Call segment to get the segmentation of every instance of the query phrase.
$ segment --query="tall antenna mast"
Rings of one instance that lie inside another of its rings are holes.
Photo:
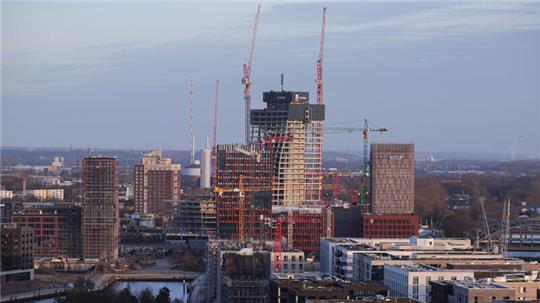
[[[260,5],[258,5],[257,11],[254,22],[251,41],[250,50],[247,61],[243,66],[244,78],[243,76],[242,82],[244,85],[244,90],[245,112],[245,140],[246,144],[249,143],[249,132],[250,120],[251,98],[251,69],[253,58],[257,29],[260,13]]]
[[[213,139],[213,185],[217,187],[217,145],[216,141],[217,137],[217,131],[218,111],[219,89],[220,84],[220,80],[216,80],[215,96],[214,105],[214,118]]]
[[[193,133],[193,81],[191,78],[190,82],[189,99],[189,121],[190,141],[190,164],[193,164],[195,159],[195,141]]]

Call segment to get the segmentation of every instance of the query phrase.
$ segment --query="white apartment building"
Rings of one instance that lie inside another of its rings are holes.
[[[430,290],[429,282],[433,280],[446,280],[453,281],[474,279],[474,272],[470,270],[453,270],[441,269],[431,266],[419,264],[411,265],[384,265],[384,284],[389,287],[389,296],[394,297],[407,297],[424,303],[428,303]]]
[[[13,197],[13,191],[4,190],[0,190],[0,198],[1,200],[6,199],[12,199]]]
[[[463,254],[468,255],[472,253],[465,250],[473,248],[469,239],[445,238],[421,238],[413,237],[409,239],[393,238],[374,239],[362,238],[320,238],[320,271],[343,279],[354,280],[354,255],[360,253],[369,253],[386,252],[391,253],[393,257],[415,258],[419,255],[425,255],[425,258],[448,258],[448,251],[458,250],[463,252]]]
[[[305,256],[303,251],[285,251],[281,253],[282,265],[281,273],[303,273],[305,266]],[[274,251],[271,254],[271,268],[273,271],[275,267],[274,258]]]
[[[64,199],[64,189],[37,189],[31,191],[31,195],[41,200],[54,200],[63,201]]]

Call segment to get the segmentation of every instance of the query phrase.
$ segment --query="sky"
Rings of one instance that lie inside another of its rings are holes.
[[[512,145],[519,154],[540,157],[540,2],[457,2],[453,1],[419,2],[375,2],[288,3],[263,1],[252,70],[252,108],[263,108],[262,91],[280,90],[280,73],[285,74],[285,89],[309,91],[311,100],[316,101],[315,77],[320,35],[322,7],[327,6],[327,28],[324,69],[326,126],[362,126],[361,119],[368,118],[374,127],[388,127],[389,133],[371,135],[372,142],[414,142],[418,151],[510,153]],[[193,125],[198,148],[203,147],[205,138],[212,136],[215,80],[221,80],[217,143],[234,143],[243,141],[243,105],[242,66],[248,54],[252,28],[257,2],[192,2],[50,2],[2,2],[1,146],[189,149],[189,81],[193,79]],[[360,133],[326,134],[324,140],[326,150],[361,150],[362,144]]]

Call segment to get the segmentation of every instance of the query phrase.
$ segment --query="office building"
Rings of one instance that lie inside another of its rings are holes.
[[[429,282],[430,290],[430,302],[453,303],[489,303],[496,302],[496,300],[516,300],[515,293],[515,289],[501,284],[486,281],[464,280],[455,281],[433,280]]]
[[[265,109],[253,109],[250,113],[250,138],[252,142],[263,142],[269,145],[272,151],[274,181],[272,187],[272,205],[277,206],[294,206],[315,204],[319,202],[322,188],[321,174],[322,170],[322,123],[324,119],[324,105],[309,104],[309,92],[277,91],[263,92],[263,102],[267,103]]]
[[[418,216],[413,214],[389,214],[385,215],[377,214],[362,214],[361,224],[362,234],[363,238],[408,238],[419,235],[420,222]]]
[[[270,252],[265,250],[261,242],[256,241],[249,243],[250,247],[242,247],[239,242],[235,241],[209,241],[207,260],[207,268],[205,276],[206,298],[206,302],[257,302],[264,303],[269,302],[269,280],[271,272],[270,263]]]
[[[444,280],[453,281],[459,280],[474,279],[474,272],[471,270],[455,270],[441,269],[431,266],[421,264],[407,265],[390,265],[386,264],[384,267],[384,284],[388,286],[390,290],[389,295],[393,297],[408,297],[423,303],[430,302],[429,296],[430,290],[430,281],[440,281]]]
[[[375,214],[414,214],[414,144],[383,144],[375,143],[371,145],[370,163],[371,167],[370,186],[370,190],[371,212]]]
[[[334,228],[334,237],[362,237],[362,209],[360,205],[356,205],[344,204],[345,205],[333,206],[331,207],[333,224]]]
[[[332,215],[329,207],[313,206],[304,206],[290,207],[272,207],[272,217],[276,219],[281,216],[282,222],[282,236],[287,249],[301,250],[307,254],[313,253],[319,250],[321,237],[333,237]]]
[[[37,199],[41,201],[63,201],[64,199],[64,189],[37,189],[33,190],[30,190],[29,193]]]
[[[216,185],[218,189],[217,198],[217,239],[234,239],[247,240],[251,239],[262,240],[271,238],[271,229],[270,224],[272,212],[271,208],[272,162],[270,151],[262,144],[239,145],[230,144],[217,146],[217,170]]]
[[[134,189],[135,207],[136,211],[142,214],[155,214],[161,216],[169,216],[164,210],[163,200],[179,200],[181,192],[181,177],[180,172],[181,168],[180,164],[173,164],[171,158],[164,158],[161,150],[155,150],[142,156],[139,164],[135,165],[134,172]]]
[[[83,188],[82,219],[83,251],[83,257],[86,259],[97,259],[103,261],[114,261],[118,258],[119,238],[118,190],[118,177],[117,162],[116,158],[108,157],[88,157],[83,160],[83,174],[82,178]]]
[[[270,282],[270,288],[271,302],[285,303],[290,302],[307,302],[313,300],[330,300],[325,302],[351,302],[348,300],[365,299],[369,298],[373,299],[385,297],[388,293],[388,287],[379,282],[353,282],[332,278],[322,278],[317,276],[297,275],[274,274]]]
[[[175,226],[179,228],[180,232],[185,235],[204,236],[212,239],[216,238],[217,219],[216,208],[216,194],[209,192],[194,192],[192,193],[185,193],[179,201],[165,201],[166,205],[177,202],[177,207],[176,211],[171,209],[170,213],[175,215],[173,221]]]
[[[62,203],[45,204],[35,203],[27,205],[23,209],[12,214],[11,221],[19,226],[33,228],[34,244],[35,242],[34,257],[53,257],[80,258],[82,254],[81,215],[81,207],[75,203],[60,202]]]
[[[28,227],[21,227],[14,224],[1,224],[1,248],[0,246],[1,261],[0,282],[26,280],[31,280],[34,278],[33,257],[34,242],[33,235],[33,229]]]

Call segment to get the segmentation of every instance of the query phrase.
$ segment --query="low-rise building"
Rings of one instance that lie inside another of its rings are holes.
[[[453,281],[469,279],[474,279],[474,272],[465,270],[453,270],[441,269],[431,266],[418,264],[412,265],[384,265],[384,284],[388,286],[390,290],[390,296],[407,297],[417,300],[424,303],[430,302],[429,296],[430,290],[430,286],[429,282],[437,280],[441,281],[444,280]]]
[[[2,224],[0,233],[1,235],[1,245],[0,250],[1,257],[0,261],[1,265],[0,278],[0,282],[23,280],[31,280],[34,278],[33,259],[34,240],[33,235],[33,229],[28,227],[20,227],[15,224]]]
[[[332,277],[317,275],[307,273],[305,274],[274,274],[270,281],[270,302],[286,303],[287,302],[307,302],[307,300],[343,300],[351,300],[363,298],[374,298],[387,296],[388,292],[388,287],[381,283],[377,282],[356,282],[346,281]]]
[[[515,300],[515,292],[513,288],[507,286],[486,281],[465,280],[461,281],[447,281],[435,280],[429,282],[431,289],[430,298],[429,302],[452,303],[491,303],[497,300]]]
[[[64,189],[34,189],[36,190],[31,190],[30,193],[32,195],[36,198],[42,201],[63,201],[64,199]]]
[[[305,255],[303,251],[297,250],[291,251],[284,251],[280,253],[281,257],[281,263],[282,267],[281,269],[281,273],[303,273],[305,268]],[[271,252],[271,268],[274,269],[275,267],[275,252]]]
[[[82,253],[81,218],[81,209],[80,205],[73,203],[59,202],[61,203],[31,203],[25,206],[23,209],[12,214],[11,219],[17,226],[33,228],[34,244],[34,256],[39,257],[58,257],[77,258],[81,257]]]
[[[13,199],[14,193],[13,195],[13,191],[4,190],[0,190],[0,200],[11,199]]]

